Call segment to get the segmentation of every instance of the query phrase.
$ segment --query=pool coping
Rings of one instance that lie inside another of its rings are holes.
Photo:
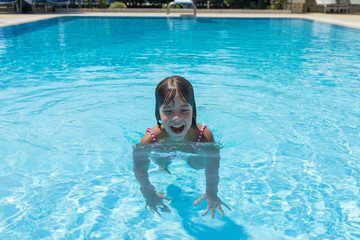
[[[318,13],[298,14],[294,14],[284,11],[274,12],[263,10],[263,12],[259,11],[218,11],[215,10],[211,11],[198,11],[197,16],[198,17],[240,18],[297,18],[328,23],[336,25],[359,29],[360,29],[360,14],[324,14]],[[113,11],[103,12],[99,11],[81,12],[60,13],[54,14],[0,14],[0,27],[15,25],[31,22],[65,16],[100,16],[123,17],[178,17],[191,15],[192,11],[190,10],[173,11],[168,16],[164,10],[158,9],[161,11]]]

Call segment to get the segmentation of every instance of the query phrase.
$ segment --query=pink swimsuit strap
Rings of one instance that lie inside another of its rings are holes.
[[[200,131],[199,136],[197,140],[197,142],[200,142],[202,136],[204,131],[207,126],[204,124],[203,125]]]
[[[205,129],[206,128],[208,127],[204,124],[203,125],[201,129],[198,137],[197,142],[200,142],[201,140],[201,138]],[[151,135],[154,143],[156,143],[157,142],[154,134],[152,130],[150,129],[152,128],[148,128],[147,127],[146,132],[149,132]]]
[[[146,132],[149,132],[151,135],[154,143],[156,143],[156,139],[154,134],[152,130],[150,129],[152,128],[148,128],[147,127]]]

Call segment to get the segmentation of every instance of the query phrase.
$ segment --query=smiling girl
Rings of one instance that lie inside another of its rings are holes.
[[[214,138],[212,132],[207,127],[196,122],[196,106],[193,88],[190,82],[184,78],[179,76],[172,76],[167,78],[166,78],[159,83],[155,91],[156,104],[155,109],[155,114],[157,121],[157,125],[151,129],[149,127],[140,142],[140,143],[173,142],[171,141],[182,142],[214,142]]]
[[[214,142],[214,138],[212,132],[207,127],[196,122],[196,107],[193,88],[190,82],[184,78],[179,76],[171,76],[161,81],[158,85],[155,91],[156,103],[155,110],[155,114],[157,121],[157,125],[151,129],[147,128],[146,133],[140,141],[140,145],[145,144],[159,143]],[[196,169],[205,168],[206,184],[206,193],[194,201],[192,205],[197,205],[205,199],[207,200],[207,207],[203,215],[206,215],[210,210],[213,219],[216,208],[223,217],[222,204],[230,210],[230,207],[223,203],[217,195],[218,190],[219,176],[218,174],[220,157],[218,149],[215,148],[204,153],[206,160],[205,162],[201,159],[190,161],[194,164],[188,164],[192,166],[199,165]],[[146,201],[146,206],[149,206],[150,210],[159,214],[158,207],[165,212],[171,211],[162,201],[171,199],[156,191],[154,186],[150,182],[148,174],[148,170],[150,162],[148,157],[149,153],[146,149],[135,147],[133,154],[135,175],[140,184],[140,189]],[[170,163],[169,159],[165,159],[168,165]]]

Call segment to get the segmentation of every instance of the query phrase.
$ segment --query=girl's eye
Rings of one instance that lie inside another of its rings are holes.
[[[169,110],[166,110],[162,112],[166,115],[171,113],[173,111]]]
[[[190,111],[187,109],[183,109],[182,112],[184,113],[188,113]]]

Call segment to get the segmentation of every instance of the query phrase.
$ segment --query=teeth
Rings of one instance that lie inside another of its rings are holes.
[[[178,128],[179,128],[183,126],[184,125],[174,125],[171,127]]]

